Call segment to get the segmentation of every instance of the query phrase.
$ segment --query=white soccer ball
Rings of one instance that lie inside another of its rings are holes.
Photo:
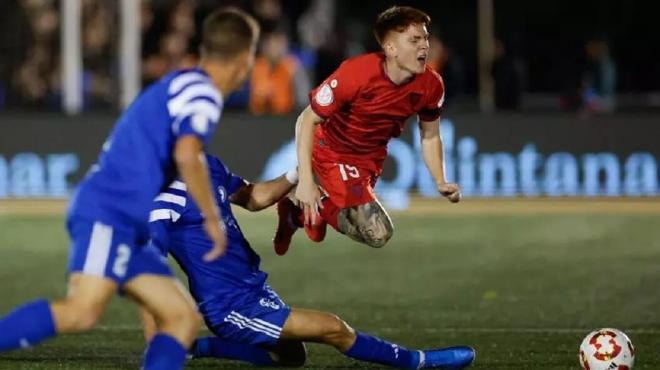
[[[616,329],[606,328],[591,332],[585,338],[580,346],[579,359],[582,368],[586,370],[631,370],[634,364],[635,352],[633,345],[627,335]]]

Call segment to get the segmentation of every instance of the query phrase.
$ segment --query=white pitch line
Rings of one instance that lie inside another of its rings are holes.
[[[389,332],[412,331],[431,333],[474,333],[495,334],[500,333],[504,334],[509,333],[529,334],[540,333],[563,334],[579,334],[588,333],[599,328],[505,328],[471,327],[450,327],[428,328],[413,328],[409,327],[405,328],[384,327],[372,329],[375,332]],[[104,325],[94,329],[98,331],[113,332],[119,332],[142,331],[142,327],[133,325]],[[660,328],[654,329],[636,329],[621,329],[628,334],[651,334],[656,335],[660,334]]]

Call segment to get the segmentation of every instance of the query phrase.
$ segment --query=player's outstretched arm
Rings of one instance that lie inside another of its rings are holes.
[[[205,157],[203,151],[203,144],[201,140],[192,135],[182,136],[176,143],[174,151],[174,157],[177,167],[180,176],[187,185],[187,190],[201,211],[205,218],[204,227],[209,237],[213,242],[214,246],[212,250],[203,257],[207,261],[214,260],[224,253],[226,246],[226,237],[222,229],[219,211],[212,192],[210,183],[208,170]]]
[[[230,196],[230,202],[252,212],[256,212],[267,208],[276,203],[288,194],[293,188],[297,182],[298,177],[297,170],[294,169],[272,180],[250,184],[246,184]]]
[[[299,183],[295,195],[300,202],[304,212],[305,224],[316,224],[320,217],[318,212],[318,208],[322,208],[321,195],[319,190],[314,181],[312,169],[312,153],[314,133],[317,124],[321,123],[324,120],[314,112],[310,106],[309,106],[299,115],[296,125],[296,141],[299,177]]]
[[[423,157],[426,165],[437,184],[439,192],[453,203],[459,202],[461,198],[460,187],[454,183],[447,183],[445,175],[444,153],[442,140],[440,135],[439,124],[440,119],[426,122],[421,120],[419,121],[421,138],[421,145]]]

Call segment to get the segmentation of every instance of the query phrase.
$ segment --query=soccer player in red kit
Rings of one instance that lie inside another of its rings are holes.
[[[337,70],[310,94],[310,104],[298,118],[296,126],[296,141],[299,170],[299,183],[295,193],[301,209],[288,198],[278,204],[279,225],[274,240],[275,251],[279,254],[287,252],[293,233],[303,225],[311,240],[322,241],[327,223],[356,241],[378,248],[386,244],[393,234],[392,221],[374,194],[374,185],[381,174],[389,140],[400,135],[407,120],[415,114],[419,117],[423,158],[438,187],[439,192],[453,203],[460,201],[460,187],[456,184],[447,182],[445,177],[442,140],[439,134],[439,122],[444,100],[444,85],[441,77],[426,65],[429,48],[427,27],[430,23],[430,16],[412,7],[394,6],[379,15],[374,28],[374,33],[383,51],[361,55],[344,61]],[[314,174],[327,196],[323,196],[314,181]]]

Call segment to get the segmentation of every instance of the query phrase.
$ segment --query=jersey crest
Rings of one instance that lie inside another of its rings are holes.
[[[326,83],[318,90],[318,91],[315,96],[315,99],[317,103],[321,106],[327,106],[333,103],[334,97],[333,92],[331,86]]]

